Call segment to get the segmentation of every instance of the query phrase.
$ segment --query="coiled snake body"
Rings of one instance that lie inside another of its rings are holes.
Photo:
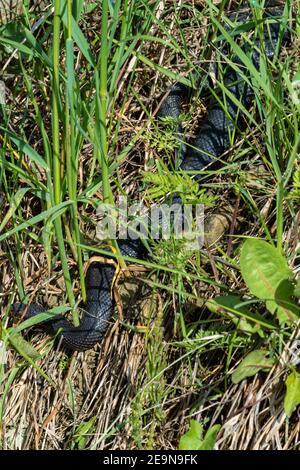
[[[113,303],[111,288],[115,270],[114,265],[97,262],[91,264],[88,270],[86,279],[87,293],[87,302],[84,309],[85,313],[80,325],[76,328],[63,316],[59,315],[44,323],[46,329],[54,334],[58,332],[63,345],[70,349],[82,351],[89,349],[101,340],[108,327],[113,311]],[[180,170],[192,171],[198,172],[218,159],[229,148],[229,136],[234,127],[241,127],[242,116],[239,115],[238,106],[226,95],[225,102],[221,103],[219,99],[213,97],[210,106],[208,114],[191,147],[185,150],[180,163]],[[247,108],[253,100],[254,95],[250,86],[233,68],[227,67],[223,79],[224,85],[234,97]],[[163,103],[160,110],[160,116],[167,116],[177,118],[180,114],[181,101],[188,93],[188,89],[179,83],[171,88],[168,96]],[[280,24],[275,18],[281,14],[281,10],[275,9],[266,12],[272,14],[273,20],[268,27],[264,26],[264,50],[268,58],[272,58],[276,49],[280,34]],[[119,242],[119,247],[122,255],[137,258],[143,258],[146,249],[140,240],[124,240]],[[14,304],[13,308],[15,312],[19,314],[25,309],[27,318],[47,310],[38,305],[25,306],[21,304]],[[251,53],[252,62],[258,70],[260,58],[259,52],[254,48]],[[240,65],[240,60],[236,58],[235,63]],[[239,20],[243,20],[243,16],[240,16]]]

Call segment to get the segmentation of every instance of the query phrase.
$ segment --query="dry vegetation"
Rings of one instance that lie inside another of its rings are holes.
[[[222,425],[216,444],[217,449],[299,449],[300,437],[298,409],[288,421],[283,410],[284,382],[291,365],[298,366],[298,326],[288,338],[277,332],[270,334],[269,345],[273,345],[278,362],[268,373],[262,372],[235,385],[231,381],[231,372],[245,355],[263,340],[240,334],[228,318],[212,314],[203,304],[206,299],[230,290],[244,295],[248,292],[237,267],[242,236],[263,237],[265,224],[276,237],[275,175],[265,156],[264,131],[252,128],[235,142],[234,147],[223,157],[224,165],[207,180],[207,189],[218,197],[216,206],[207,209],[206,216],[214,228],[209,230],[219,234],[197,255],[191,256],[174,243],[162,244],[155,247],[151,262],[174,268],[174,273],[138,265],[132,265],[133,279],[120,282],[115,291],[116,305],[115,318],[102,343],[88,352],[71,354],[43,332],[29,331],[26,337],[42,357],[37,363],[55,383],[55,388],[13,348],[8,348],[7,361],[2,371],[1,432],[2,447],[6,449],[153,449],[177,449],[180,436],[187,430],[191,418],[198,419],[207,428],[217,423]],[[120,159],[113,171],[111,181],[114,194],[122,192],[142,199],[146,190],[141,171],[154,171],[160,152],[153,144],[157,136],[155,116],[167,86],[172,80],[134,54],[129,56],[120,72],[111,115],[109,134],[113,144],[109,151],[110,160]],[[22,235],[2,241],[0,247],[0,304],[4,326],[11,324],[10,306],[22,285],[31,298],[50,306],[66,303],[64,281],[54,237],[53,242],[54,260],[50,274],[44,245],[36,226],[30,229],[31,236]],[[203,2],[157,2],[148,36],[166,38],[160,23],[180,47],[176,52],[165,43],[142,39],[137,42],[135,51],[176,74],[189,74],[192,65],[200,66],[206,51],[206,36],[209,20],[200,22]],[[43,141],[36,120],[34,106],[26,89],[17,54],[0,44],[0,59],[7,89],[6,105],[9,110],[9,128],[23,137],[43,156]],[[23,65],[31,79],[33,90],[47,133],[51,135],[51,84],[48,72],[39,70],[40,65],[24,58]],[[299,207],[284,201],[283,246],[290,266],[297,276],[299,271]],[[84,194],[78,205],[80,229],[86,244],[95,245],[96,206],[102,195],[100,183],[89,202]],[[78,175],[78,191],[85,190],[101,179],[91,142],[85,140],[80,153]],[[94,53],[98,54],[101,8],[82,14],[79,24]],[[8,193],[25,184],[22,175],[0,169],[6,194],[0,200],[0,212],[5,215],[9,208]],[[184,124],[190,136],[194,135],[206,113],[206,102],[195,97]],[[40,200],[30,191],[23,198],[15,221],[26,220],[41,212]],[[91,74],[82,55],[78,54],[77,72],[83,96],[94,92],[90,88]],[[0,135],[0,145],[6,143],[1,155],[17,165],[21,162],[20,151],[9,148],[9,142]],[[50,21],[35,32],[45,51],[51,46]],[[80,287],[72,251],[68,248],[68,263],[71,268],[75,298],[80,299]],[[282,51],[283,57],[297,56],[294,36],[292,44]],[[37,170],[25,159],[20,167],[35,178]],[[138,137],[130,151],[122,158],[122,152],[134,137]],[[30,18],[34,23],[39,17],[30,6]],[[42,169],[37,178],[46,181]],[[173,154],[167,150],[165,161]],[[22,266],[21,278],[18,266]]]

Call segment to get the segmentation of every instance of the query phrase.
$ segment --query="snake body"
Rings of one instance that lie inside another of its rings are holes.
[[[73,350],[83,351],[91,348],[102,339],[109,325],[114,308],[111,289],[115,270],[113,265],[102,262],[94,262],[89,267],[86,278],[87,302],[84,308],[85,314],[79,326],[75,327],[63,316],[59,315],[44,323],[45,328],[53,334],[58,334],[64,346]],[[193,145],[189,147],[184,146],[184,150],[179,169],[191,172],[198,172],[214,162],[229,148],[230,143],[229,136],[235,127],[240,128],[243,117],[239,115],[238,106],[227,94],[224,100],[213,97],[212,98],[207,116],[194,140]],[[249,83],[242,79],[234,68],[227,67],[223,79],[224,85],[231,94],[247,108],[251,105],[254,95]],[[186,97],[189,93],[187,87],[178,83],[172,87],[160,110],[160,116],[176,118],[180,115],[182,98]],[[264,28],[264,49],[267,57],[272,59],[280,34],[280,27],[279,22],[273,22]],[[123,240],[118,243],[122,255],[137,258],[145,257],[145,249],[143,243],[139,240]],[[26,306],[23,304],[17,303],[12,306],[17,315],[25,310],[26,317],[31,317],[48,309],[37,305]],[[251,53],[252,62],[257,70],[259,66],[260,54],[255,48]],[[281,15],[282,11],[277,9],[271,14],[275,17]],[[238,57],[234,63],[240,64]]]

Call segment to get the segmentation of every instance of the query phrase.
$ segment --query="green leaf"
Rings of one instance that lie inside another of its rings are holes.
[[[28,143],[24,141],[15,134],[7,129],[0,126],[0,130],[4,132],[17,147],[19,151],[20,151],[29,157],[35,163],[43,168],[48,171],[50,169],[49,168],[46,162]]]
[[[73,438],[73,442],[71,446],[73,448],[75,447],[79,449],[84,449],[88,440],[95,432],[95,426],[94,424],[97,418],[96,416],[93,416],[89,421],[83,422],[79,424],[75,431]]]
[[[250,353],[246,356],[235,370],[232,375],[232,381],[235,385],[240,382],[246,378],[255,375],[259,370],[268,371],[272,368],[275,362],[274,359],[268,357],[270,351],[264,350],[255,350]]]
[[[34,362],[38,360],[42,357],[30,343],[23,338],[20,334],[16,333],[9,335],[9,340],[12,345],[23,357],[29,358]]]
[[[41,359],[42,357],[31,344],[24,339],[21,334],[17,333],[13,328],[9,330],[3,330],[3,339],[9,342],[14,349],[30,364],[33,366],[46,381],[56,389],[56,383],[38,366],[37,361]]]
[[[243,301],[240,297],[233,295],[228,295],[226,296],[219,296],[213,299],[209,299],[206,304],[210,311],[214,313],[221,314],[227,314],[238,327],[240,329],[247,332],[254,333],[258,332],[261,326],[271,329],[276,328],[276,325],[270,321],[266,320],[264,317],[257,313],[253,313],[248,310],[246,306],[242,305]]]
[[[242,245],[240,260],[241,273],[251,293],[260,299],[267,301],[266,305],[273,315],[275,312],[279,320],[282,323],[297,319],[298,315],[298,309],[290,298],[292,293],[286,282],[292,276],[293,272],[288,266],[286,259],[276,248],[265,241],[257,239],[249,239]]]
[[[65,201],[47,210],[42,212],[36,216],[33,217],[27,221],[22,223],[18,226],[8,231],[0,236],[0,241],[4,240],[12,235],[21,231],[44,220],[54,215],[57,217],[59,215],[65,210],[65,208],[74,203],[71,201]]]
[[[300,298],[300,277],[297,281],[296,285],[294,289],[294,295],[298,298]]]
[[[97,66],[88,42],[73,16],[72,16],[71,20],[71,24],[72,36],[75,42],[82,53],[91,66],[93,67]],[[66,27],[68,26],[68,18],[67,9],[64,8],[63,12],[61,17],[63,22]],[[61,6],[64,7],[63,2],[62,2]]]
[[[43,312],[37,314],[26,319],[21,323],[15,327],[14,326],[14,331],[18,333],[28,328],[33,326],[38,325],[51,319],[57,316],[65,313],[71,310],[71,308],[66,306],[57,306],[53,308]]]
[[[284,278],[278,286],[275,292],[275,302],[269,301],[266,302],[267,307],[271,312],[276,314],[281,324],[287,321],[296,321],[299,317],[299,307],[293,302],[292,298],[294,294],[294,285],[288,280]]]
[[[215,445],[216,438],[221,426],[219,425],[214,425],[208,430],[203,439],[203,426],[199,422],[195,420],[191,420],[190,427],[188,431],[180,438],[179,446],[179,450],[213,450]]]
[[[26,29],[25,28],[24,34],[25,32],[26,41],[29,45],[30,43],[31,48],[35,55],[39,57],[42,62],[45,63],[50,69],[54,68],[51,60],[47,54],[45,52],[39,43],[34,35],[30,30]]]
[[[179,445],[179,450],[198,450],[201,444],[203,436],[203,427],[199,422],[195,420],[191,420],[190,427],[188,431],[180,438]]]
[[[30,188],[26,187],[25,188],[21,188],[11,197],[10,202],[9,210],[8,211],[3,218],[0,225],[0,233],[1,233],[3,229],[8,222],[11,218],[19,206],[23,198],[27,192]]]
[[[201,444],[200,445],[199,450],[213,450],[215,446],[217,435],[221,427],[221,425],[214,425],[208,430]]]
[[[26,55],[32,56],[32,50],[20,42],[14,41],[10,39],[5,38],[0,36],[0,44],[2,43],[12,47],[14,49],[16,49],[23,53],[28,54]]]
[[[175,194],[180,196],[183,203],[198,203],[210,206],[215,202],[216,197],[210,194],[204,189],[199,188],[199,184],[191,178],[188,174],[170,171],[164,163],[160,161],[156,161],[157,173],[147,172],[143,172],[143,180],[148,186],[145,196],[148,199],[154,199],[169,195],[167,194],[173,195]]]
[[[175,73],[168,69],[157,64],[141,53],[137,51],[134,51],[134,53],[138,59],[142,62],[147,66],[149,66],[152,70],[156,70],[156,71],[172,80],[183,84],[191,88],[193,87],[193,83],[190,80],[183,76]]]
[[[95,10],[98,5],[97,2],[93,2],[91,3],[90,3],[84,6],[85,12],[86,14],[91,13]]]
[[[293,370],[287,378],[285,383],[286,385],[286,392],[284,400],[284,409],[287,416],[290,417],[295,409],[300,403],[300,374]]]
[[[264,80],[260,73],[256,68],[251,60],[244,51],[234,40],[231,36],[215,17],[212,16],[211,19],[213,23],[220,31],[225,39],[230,45],[232,49],[235,54],[243,64],[248,72],[251,74],[252,82],[260,87],[264,92],[267,97],[275,104],[279,107],[279,105],[275,97],[272,93],[268,83],[266,80]],[[229,61],[225,56],[224,59],[231,63],[229,65],[239,73],[241,73],[240,68],[233,63]],[[246,80],[244,81],[249,81],[246,77],[242,77]]]

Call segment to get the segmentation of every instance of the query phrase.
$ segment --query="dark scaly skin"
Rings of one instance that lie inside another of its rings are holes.
[[[112,265],[94,262],[89,267],[86,278],[87,298],[87,302],[85,306],[85,314],[79,327],[75,327],[65,318],[61,314],[48,321],[44,322],[43,327],[51,334],[55,334],[60,330],[62,331],[61,335],[63,343],[67,348],[82,351],[91,348],[101,339],[107,328],[113,306],[112,304],[111,289],[115,269]],[[35,304],[29,306],[26,314],[28,318],[46,310],[45,308]],[[14,310],[18,315],[25,307],[21,304],[14,304]]]
[[[197,172],[202,170],[216,161],[229,147],[229,136],[235,126],[241,129],[243,117],[237,115],[238,109],[231,99],[226,97],[225,102],[221,105],[217,99],[213,98],[208,114],[199,131],[192,145],[185,150],[184,157],[180,164],[180,169],[191,172]],[[226,87],[246,108],[250,106],[254,97],[253,91],[249,85],[245,83],[236,71],[229,68],[223,78],[223,82]],[[184,85],[177,83],[170,90],[170,94],[162,105],[159,114],[162,117],[167,117],[178,118],[181,112],[181,103],[183,98],[187,98],[191,91]],[[266,56],[271,59],[273,57],[279,35],[279,24],[273,22],[264,33],[265,42],[264,46]],[[251,55],[253,64],[257,69],[259,67],[260,55],[258,51],[254,50]],[[283,12],[277,8],[271,10],[273,17],[278,16]],[[245,20],[247,13],[240,15],[239,20]],[[236,59],[234,64],[241,65],[240,61]],[[287,32],[282,40],[288,40]],[[206,88],[205,84],[201,84],[204,89]],[[181,128],[179,132],[181,136]]]
[[[84,315],[79,327],[74,327],[63,315],[58,315],[42,323],[43,328],[50,334],[57,334],[64,346],[71,350],[84,351],[90,349],[102,339],[109,325],[113,311],[112,283],[115,272],[115,268],[112,264],[96,262],[92,262],[87,272],[86,279],[87,302],[84,307]],[[131,241],[119,241],[119,247],[123,256],[127,256],[135,258],[143,258],[145,251],[144,245],[139,240]],[[25,312],[28,318],[48,310],[40,305],[34,304],[27,306],[20,303],[14,303],[13,308],[14,312],[19,315]]]
[[[85,314],[79,327],[75,327],[61,315],[57,316],[43,324],[49,332],[59,335],[63,345],[69,349],[83,351],[91,348],[101,340],[107,329],[113,312],[112,285],[115,269],[113,265],[102,263],[92,263],[88,270],[86,279],[87,297],[87,302],[84,308]],[[237,106],[227,97],[223,106],[213,97],[208,114],[191,147],[183,145],[182,156],[179,168],[190,172],[198,172],[216,161],[229,148],[229,134],[235,127],[242,128],[242,116],[238,116]],[[253,93],[249,85],[242,81],[237,72],[229,68],[225,73],[223,83],[244,106],[249,107],[253,99]],[[170,89],[170,93],[162,105],[159,113],[161,117],[169,117],[176,118],[180,115],[182,99],[188,96],[191,91],[186,87],[178,83]],[[143,243],[139,240],[125,240],[118,242],[122,254],[128,256],[136,258],[144,258],[145,250]],[[265,32],[265,50],[267,57],[272,58],[279,34],[279,24],[270,24],[269,34]],[[27,307],[22,304],[14,304],[13,309],[18,314],[26,309],[26,316],[29,317],[47,310],[39,305],[31,305]],[[252,54],[252,61],[257,69],[259,65],[259,53],[255,51]],[[281,11],[277,10],[272,11],[273,16],[280,15]],[[175,201],[180,203],[178,196]],[[242,14],[239,20],[244,20]],[[195,175],[196,179],[200,175]]]

